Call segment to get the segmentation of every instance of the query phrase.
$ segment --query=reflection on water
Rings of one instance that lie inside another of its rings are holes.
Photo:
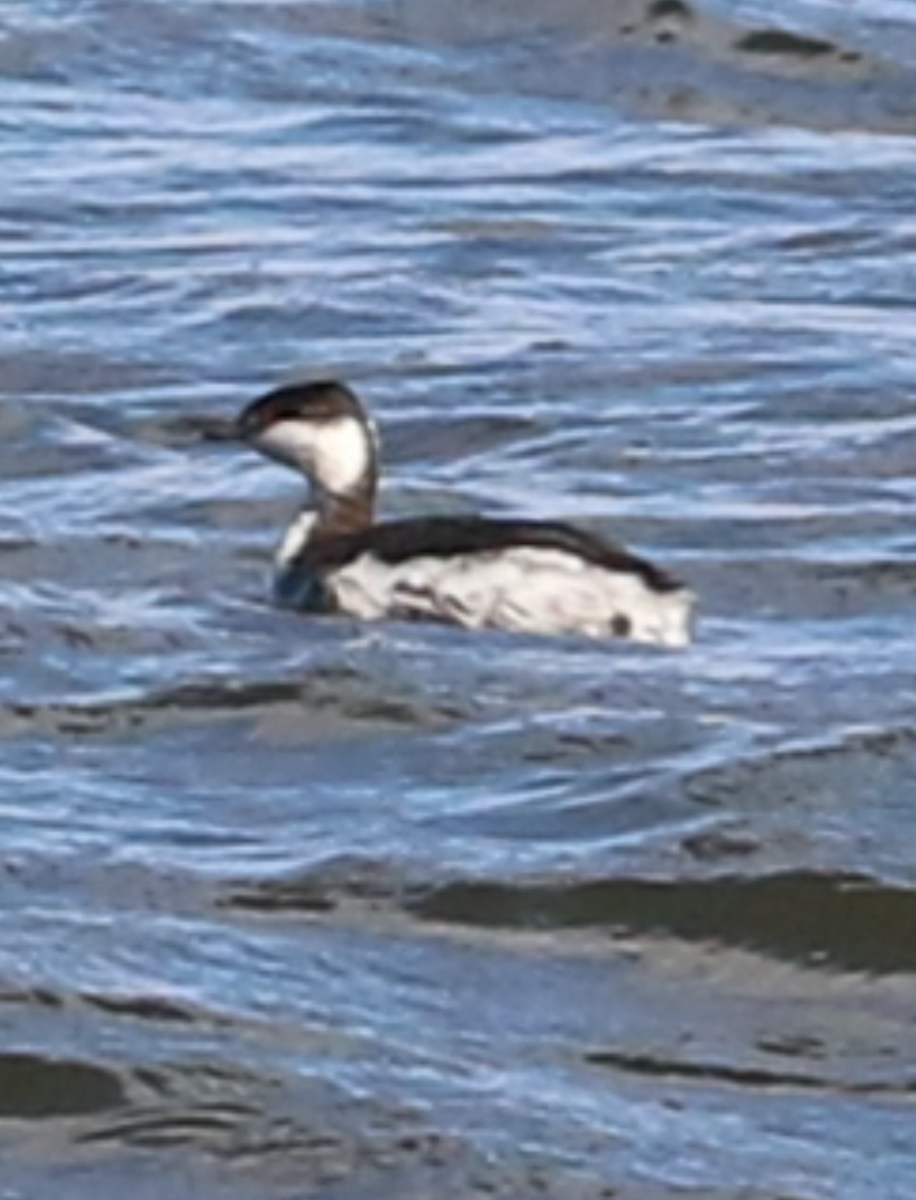
[[[916,421],[912,398],[912,14],[887,0],[836,10],[797,0],[776,20],[764,6],[658,0],[432,6],[408,0],[310,5],[102,0],[76,9],[15,0],[0,17],[0,72],[5,82],[0,440],[2,891],[0,1161],[10,1195],[174,1197],[420,1195],[871,1198],[910,1200],[914,1167],[913,612]],[[701,595],[700,640],[683,655],[419,626],[302,619],[268,605],[269,554],[300,498],[295,480],[225,444],[225,422],[250,396],[299,371],[337,374],[358,384],[383,427],[386,513],[474,511],[576,520],[667,564]]]

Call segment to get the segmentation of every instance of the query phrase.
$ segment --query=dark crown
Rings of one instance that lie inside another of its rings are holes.
[[[237,418],[237,428],[240,436],[244,438],[255,435],[281,421],[290,420],[305,420],[321,423],[348,416],[365,423],[366,417],[361,404],[354,392],[343,383],[332,380],[319,380],[281,386],[251,402]]]

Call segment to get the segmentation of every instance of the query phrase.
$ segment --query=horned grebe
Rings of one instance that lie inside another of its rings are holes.
[[[276,553],[275,597],[280,604],[311,612],[336,612],[367,620],[385,617],[434,620],[469,627],[547,634],[573,634],[682,647],[690,642],[693,595],[687,588],[650,563],[588,533],[561,523],[463,516],[428,517],[373,523],[378,471],[378,442],[375,428],[353,391],[338,381],[317,381],[277,387],[245,408],[236,421],[236,435],[262,453],[303,473],[311,484],[315,508],[304,510],[287,531]]]

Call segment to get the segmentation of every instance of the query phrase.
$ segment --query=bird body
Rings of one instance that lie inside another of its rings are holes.
[[[476,629],[492,628],[535,634],[572,634],[680,647],[690,642],[694,595],[660,568],[618,546],[564,523],[457,515],[374,522],[379,453],[376,430],[353,392],[340,382],[316,382],[279,387],[247,407],[236,422],[239,435],[257,450],[302,472],[311,482],[315,506],[302,512],[289,528],[276,555],[275,595],[279,603],[311,612],[338,612],[369,621],[385,617],[441,621]]]

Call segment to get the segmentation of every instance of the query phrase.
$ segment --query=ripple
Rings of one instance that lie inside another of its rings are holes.
[[[459,706],[448,704],[431,705],[423,697],[413,701],[376,688],[371,680],[342,666],[312,670],[307,679],[234,680],[221,677],[191,679],[141,695],[109,701],[51,702],[39,703],[15,702],[0,706],[0,738],[20,738],[39,733],[53,733],[76,737],[117,737],[146,728],[156,729],[188,725],[193,721],[234,718],[241,714],[260,721],[260,736],[267,740],[298,738],[323,739],[365,728],[380,730],[434,728],[451,723],[463,714]]]
[[[357,922],[369,914],[405,915],[424,922],[514,933],[559,930],[601,932],[616,940],[674,939],[683,943],[744,950],[811,969],[879,975],[912,974],[916,969],[916,892],[852,875],[791,871],[760,875],[723,875],[697,879],[653,880],[635,878],[518,880],[457,879],[431,883],[419,868],[405,873],[369,859],[345,857],[276,878],[236,884],[226,889],[220,905],[230,909],[280,916],[291,914],[342,915]],[[740,857],[754,850],[741,842]]]
[[[593,1065],[649,1078],[676,1081],[714,1082],[757,1092],[786,1089],[856,1095],[896,1097],[904,1100],[916,1091],[916,1081],[901,1084],[886,1080],[838,1082],[826,1076],[787,1070],[770,1070],[757,1066],[738,1066],[712,1062],[689,1061],[608,1049],[592,1052],[586,1056],[586,1061]]]
[[[749,27],[678,0],[628,0],[616,4],[613,13],[587,0],[561,6],[550,0],[527,6],[525,27],[519,26],[514,5],[483,15],[477,6],[431,14],[416,4],[392,5],[393,27],[413,45],[447,44],[465,51],[471,46],[478,54],[467,73],[478,87],[617,105],[662,118],[716,124],[785,124],[800,128],[896,130],[910,132],[916,112],[906,91],[912,87],[908,70],[894,60],[893,54],[772,25]],[[575,65],[575,74],[538,71],[535,55],[544,43],[564,52]]]
[[[126,1098],[124,1087],[118,1073],[93,1064],[48,1058],[38,1054],[7,1052],[0,1056],[0,1120],[22,1120],[37,1121],[73,1117],[81,1117],[122,1108]]]
[[[504,929],[601,929],[618,938],[663,937],[752,950],[757,953],[819,969],[887,974],[916,972],[916,893],[909,889],[888,887],[860,877],[794,872],[759,878],[728,877],[693,881],[602,880],[564,885],[553,883],[508,886],[495,882],[461,881],[431,889],[408,906],[420,919]]]

